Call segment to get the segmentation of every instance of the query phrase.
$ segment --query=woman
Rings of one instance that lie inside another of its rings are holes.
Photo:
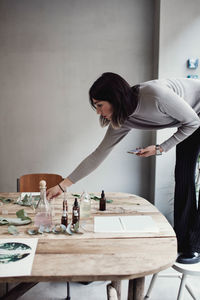
[[[200,261],[200,210],[196,206],[196,198],[194,176],[196,163],[200,150],[200,80],[182,79],[154,80],[142,83],[131,88],[127,82],[117,74],[111,73],[104,73],[101,77],[96,80],[90,89],[89,94],[90,103],[100,117],[101,126],[105,126],[109,125],[105,137],[96,150],[80,163],[80,164],[68,177],[58,185],[48,190],[47,193],[48,200],[59,195],[68,187],[89,174],[98,167],[111,151],[115,145],[121,141],[126,136],[130,130],[134,128],[146,130],[154,130],[172,127],[177,127],[177,131],[168,139],[164,141],[159,145],[151,145],[140,150],[137,155],[141,157],[146,157],[168,151],[176,145],[175,190],[174,215],[175,229],[178,241],[178,251],[181,253],[176,261],[183,263],[196,263]]]

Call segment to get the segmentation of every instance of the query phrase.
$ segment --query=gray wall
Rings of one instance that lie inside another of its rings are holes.
[[[187,59],[192,57],[200,59],[200,41],[199,37],[200,27],[200,0],[166,0],[160,0],[160,7],[159,46],[158,74],[159,78],[180,77],[186,77],[190,74],[196,74],[200,76],[200,67],[194,71],[187,68]],[[175,155],[175,147],[161,157],[156,157],[155,182],[155,204],[165,215],[172,224],[173,222],[173,211],[174,189],[174,177]],[[172,129],[166,129],[157,132],[156,142],[159,144],[170,136],[176,130]]]
[[[152,78],[153,74],[152,58],[153,54],[154,1],[139,0],[57,0],[0,0],[0,142],[1,146],[0,161],[0,191],[16,191],[16,178],[25,173],[42,172],[60,173],[64,177],[68,175],[84,157],[94,150],[104,135],[105,129],[100,128],[97,115],[90,107],[88,101],[88,89],[93,82],[102,72],[111,71],[121,74],[132,85]],[[96,171],[72,187],[70,191],[81,191],[83,187],[89,191],[99,191],[103,188],[107,191],[131,192],[149,198],[150,159],[142,159],[126,154],[127,149],[139,146],[144,146],[151,143],[151,133],[134,130],[120,143]]]

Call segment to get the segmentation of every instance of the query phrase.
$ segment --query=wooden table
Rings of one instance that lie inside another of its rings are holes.
[[[175,233],[163,215],[151,204],[146,200],[133,194],[117,193],[106,193],[107,199],[112,199],[114,203],[107,203],[107,209],[104,213],[98,210],[99,202],[92,200],[92,216],[86,222],[85,228],[88,229],[83,234],[65,235],[45,234],[34,236],[39,238],[31,276],[21,277],[9,277],[4,278],[0,277],[0,282],[29,282],[66,281],[98,281],[105,280],[112,281],[112,285],[117,287],[118,299],[120,299],[120,280],[129,280],[128,300],[143,300],[144,279],[146,275],[156,273],[171,266],[175,262],[177,251],[177,247]],[[146,215],[151,216],[159,228],[159,232],[127,233],[94,233],[93,228],[93,222],[94,216],[102,216],[125,215]],[[30,217],[34,219],[34,211],[29,207],[24,207],[14,204],[4,204],[0,206],[0,214],[4,216],[14,217],[17,210],[24,208]],[[62,212],[62,197],[54,199],[54,222],[59,224]],[[30,223],[29,225],[17,227],[20,233],[17,237],[22,238],[32,238],[26,233],[27,229],[34,226]],[[0,238],[14,238],[7,231],[7,225],[0,226]],[[72,194],[68,193],[68,203],[69,217],[71,220],[71,209],[74,198]],[[2,193],[0,196],[9,197],[16,200],[20,193]],[[100,196],[96,192],[95,195]]]

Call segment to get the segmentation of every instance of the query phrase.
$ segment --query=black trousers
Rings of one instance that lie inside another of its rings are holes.
[[[197,204],[195,184],[195,176],[196,164],[200,151],[200,128],[198,128],[193,134],[183,141],[177,145],[176,150],[175,182],[174,210],[174,228],[177,236],[178,244],[178,252],[200,252],[200,199],[198,199],[198,204]]]

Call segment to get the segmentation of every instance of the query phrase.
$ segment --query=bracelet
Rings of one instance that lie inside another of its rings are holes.
[[[66,192],[65,191],[61,186],[59,183],[58,185],[62,191],[62,192]]]
[[[157,144],[155,147],[156,153],[156,155],[162,155],[162,153],[160,145]]]

